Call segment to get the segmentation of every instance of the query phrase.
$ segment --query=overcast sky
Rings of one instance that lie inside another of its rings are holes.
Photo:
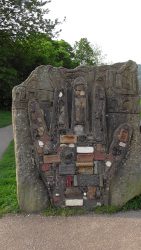
[[[93,44],[97,44],[102,50],[104,54],[107,54],[106,62],[119,62],[126,61],[130,59],[134,60],[138,63],[141,63],[141,0],[54,0],[47,6],[50,10],[50,15],[52,19],[58,17],[61,21],[65,15],[66,17],[66,21],[62,26],[61,24],[62,31],[58,39],[63,39],[73,45],[75,41],[79,41],[81,37],[85,37]]]

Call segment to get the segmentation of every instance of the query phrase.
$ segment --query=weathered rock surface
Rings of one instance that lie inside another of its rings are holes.
[[[40,66],[33,71],[27,80],[13,89],[13,123],[15,143],[15,148],[17,172],[17,185],[19,205],[23,211],[30,212],[35,212],[43,210],[49,205],[49,201],[58,202],[58,206],[64,206],[66,197],[75,197],[79,196],[79,205],[81,200],[87,207],[104,204],[122,205],[137,195],[141,194],[141,145],[139,95],[139,82],[137,78],[137,64],[129,60],[127,63],[119,63],[109,66],[90,67],[82,66],[72,70],[61,68],[54,68],[51,66]],[[89,156],[84,153],[82,157],[76,152],[78,147],[83,146],[84,150],[93,148],[94,153],[89,153]],[[61,139],[68,146],[62,149]],[[81,157],[85,163],[82,167]],[[72,180],[68,176],[73,177],[73,185]],[[74,150],[71,144],[75,145]],[[62,98],[60,102],[57,98]]]

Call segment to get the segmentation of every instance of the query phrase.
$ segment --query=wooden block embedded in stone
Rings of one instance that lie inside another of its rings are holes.
[[[102,161],[106,159],[106,154],[103,152],[95,151],[94,154],[94,160],[96,161],[97,160],[101,160]]]
[[[39,146],[36,144],[36,149],[38,154],[41,155],[43,154],[43,148]]]
[[[93,153],[91,154],[77,154],[77,162],[92,162],[94,157]]]
[[[76,166],[79,167],[93,167],[94,163],[93,165],[93,162],[76,162]]]
[[[85,167],[87,166],[82,166],[78,168],[78,173],[81,174],[87,174],[92,175],[94,171],[93,167],[89,166]]]
[[[73,164],[65,164],[61,163],[59,166],[59,174],[62,175],[74,175],[75,173],[75,165]]]
[[[44,163],[59,163],[60,161],[60,156],[58,155],[44,155]]]
[[[99,179],[98,175],[91,175],[83,174],[79,174],[78,177],[78,185],[83,187],[90,186],[98,186],[99,184]]]
[[[95,198],[96,191],[96,187],[94,186],[88,186],[87,197],[87,198],[91,200]]]
[[[79,188],[77,187],[67,187],[65,193],[66,198],[82,198],[82,194]]]
[[[75,135],[60,135],[60,143],[63,144],[76,144],[77,142],[77,136]]]
[[[83,206],[83,199],[66,199],[65,201],[65,205],[68,206],[72,207],[75,206]]]
[[[103,152],[105,151],[105,149],[104,145],[103,145],[99,143],[97,144],[96,145],[96,151]]]
[[[89,154],[94,152],[94,150],[93,146],[77,146],[77,153],[82,154]]]
[[[43,172],[48,171],[50,170],[50,166],[52,165],[45,163],[43,165],[42,163],[41,169]]]

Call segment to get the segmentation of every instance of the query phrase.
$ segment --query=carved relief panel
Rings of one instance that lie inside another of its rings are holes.
[[[96,72],[96,77],[94,70],[93,78],[89,79],[87,72],[83,72],[83,78],[77,71],[66,73],[66,77],[63,69],[64,78],[59,87],[59,79],[50,90],[37,89],[21,87],[17,88],[16,95],[13,101],[13,108],[27,108],[36,166],[39,174],[46,187],[47,193],[51,204],[58,207],[73,206],[80,206],[91,207],[110,204],[110,188],[112,179],[114,178],[119,168],[123,166],[127,156],[130,152],[130,147],[134,131],[127,118],[127,114],[135,114],[139,112],[137,105],[138,100],[138,96],[135,94],[137,90],[135,68],[131,68],[130,62],[126,65],[120,65],[109,73],[109,68],[102,68]],[[120,117],[123,112],[124,116]]]

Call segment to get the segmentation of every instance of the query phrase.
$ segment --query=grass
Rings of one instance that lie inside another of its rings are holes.
[[[16,169],[15,165],[14,146],[14,142],[11,142],[7,150],[0,161],[0,216],[1,216],[7,213],[16,213],[20,212],[20,211],[17,200],[16,191]],[[84,208],[56,208],[50,207],[43,212],[43,215],[48,216],[69,216],[82,215],[90,213],[103,214],[112,214],[117,212],[122,211],[136,210],[141,209],[141,194],[125,204],[122,208],[113,206],[107,206],[97,207],[89,211]]]
[[[137,210],[141,209],[141,195],[140,195],[138,196],[137,196],[131,200],[126,203],[122,208],[122,211]]]
[[[0,161],[0,215],[2,215],[6,213],[14,213],[18,212],[19,209],[17,201],[16,192],[16,182],[15,165],[14,148],[14,144],[15,143],[11,142],[7,150]]]
[[[10,111],[0,111],[0,128],[10,125],[12,122],[12,116]]]
[[[101,206],[99,206],[95,208],[94,207],[94,212],[97,214],[112,214],[122,211],[122,208],[120,207],[114,206],[110,205],[112,206],[106,206],[104,205],[100,207]]]
[[[62,208],[58,208],[50,207],[44,211],[43,214],[43,215],[48,216],[63,216],[67,217],[70,216],[83,215],[89,212],[84,208],[68,208],[70,207]]]

